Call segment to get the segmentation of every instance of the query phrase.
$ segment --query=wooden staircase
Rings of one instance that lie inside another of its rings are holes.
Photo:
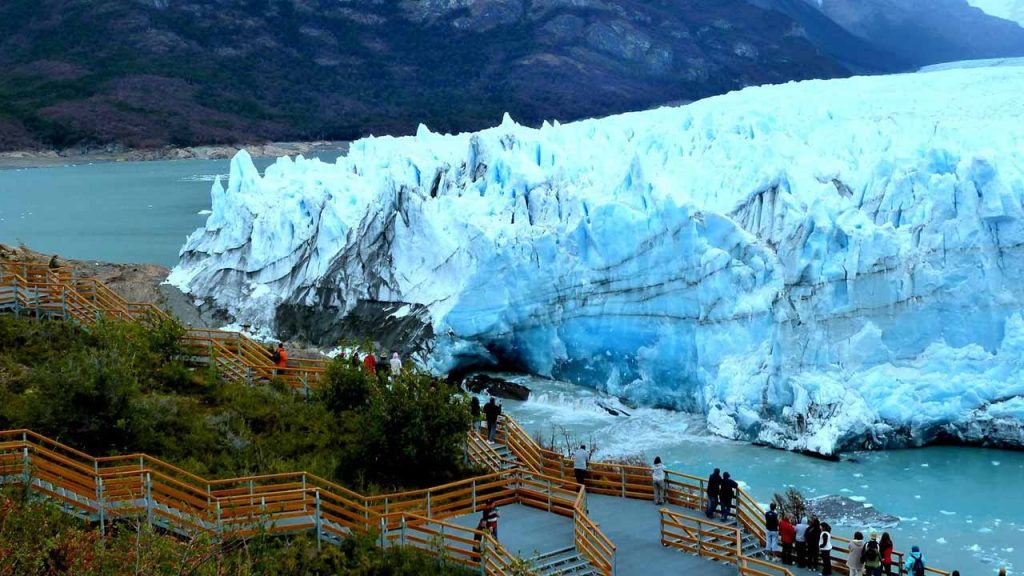
[[[45,318],[71,320],[87,328],[103,320],[136,321],[149,328],[173,319],[154,304],[129,302],[96,278],[81,277],[69,268],[50,268],[42,264],[0,262],[0,311]],[[272,360],[272,351],[242,333],[210,329],[189,328],[184,336],[184,344],[192,364],[213,367],[224,379],[251,384],[269,382],[276,379],[290,387],[308,392],[317,386],[324,375],[326,362],[319,359],[289,359],[287,367],[277,367]]]

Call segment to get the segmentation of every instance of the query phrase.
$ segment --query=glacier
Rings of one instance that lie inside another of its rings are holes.
[[[367,303],[408,311],[430,327],[418,360],[438,374],[474,365],[513,368],[600,389],[634,402],[706,414],[710,431],[723,436],[827,455],[850,449],[914,446],[948,439],[985,445],[1024,446],[1024,99],[1024,67],[1001,66],[753,87],[683,106],[533,128],[518,125],[507,116],[499,126],[475,133],[441,136],[422,126],[414,137],[366,137],[333,163],[282,157],[260,174],[245,151],[233,158],[227,183],[214,182],[208,222],[188,238],[168,281],[194,297],[215,303],[240,321],[293,333],[336,323]]]

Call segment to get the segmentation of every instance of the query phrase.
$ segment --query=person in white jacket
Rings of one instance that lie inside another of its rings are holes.
[[[665,485],[666,475],[665,468],[660,457],[655,457],[651,473],[652,475],[654,494],[654,502],[657,506],[666,504],[666,494]]]
[[[822,576],[831,576],[832,572],[831,553],[833,547],[831,533],[831,526],[827,523],[821,523],[821,534],[819,538],[819,546],[818,546],[822,561]]]
[[[398,353],[394,351],[389,363],[390,365],[390,371],[393,376],[397,376],[401,373],[402,367],[402,363]]]

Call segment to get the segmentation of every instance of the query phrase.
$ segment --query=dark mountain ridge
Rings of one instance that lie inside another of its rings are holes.
[[[846,75],[848,70],[808,41],[802,28],[781,12],[763,10],[741,0],[7,0],[0,4],[0,150],[117,144],[132,147],[226,143],[263,140],[350,139],[372,133],[405,134],[422,122],[439,131],[471,130],[496,124],[506,110],[521,122],[535,124],[546,119],[570,120],[695,99],[754,84]]]

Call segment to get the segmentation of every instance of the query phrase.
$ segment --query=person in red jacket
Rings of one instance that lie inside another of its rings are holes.
[[[782,550],[782,561],[784,565],[792,565],[792,554],[796,538],[796,527],[791,523],[787,517],[783,516],[779,523],[779,534]]]
[[[371,351],[363,360],[364,365],[367,371],[371,375],[376,375],[376,357]]]
[[[287,362],[288,358],[287,353],[283,345],[283,343],[279,343],[278,347],[272,355],[272,359],[278,369],[282,369],[287,367]]]

